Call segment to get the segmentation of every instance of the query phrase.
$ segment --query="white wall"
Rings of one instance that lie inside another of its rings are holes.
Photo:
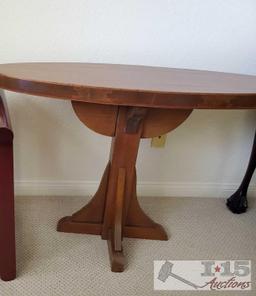
[[[212,70],[252,74],[256,74],[256,0],[122,0],[74,0],[0,0],[0,63],[34,61],[68,61],[136,64]],[[195,111],[186,122],[169,135],[166,147],[162,149],[151,149],[149,140],[143,140],[140,150],[138,161],[139,190],[141,194],[147,195],[228,196],[241,180],[249,157],[256,121],[256,111],[208,111]],[[108,158],[110,139],[94,133],[81,124],[74,114],[68,101],[46,99],[7,92],[8,99],[15,135],[15,174],[17,194],[91,194],[95,189]]]

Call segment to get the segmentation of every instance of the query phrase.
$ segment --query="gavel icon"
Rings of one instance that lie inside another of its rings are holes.
[[[172,277],[190,286],[191,286],[196,289],[201,287],[197,285],[176,274],[175,275],[172,271],[172,267],[173,269],[174,264],[168,261],[166,261],[162,266],[160,270],[158,275],[158,279],[163,282],[164,282],[168,279],[167,278],[171,276]]]

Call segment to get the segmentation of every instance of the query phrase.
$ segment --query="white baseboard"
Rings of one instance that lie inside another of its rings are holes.
[[[137,187],[138,195],[141,196],[155,196],[178,197],[199,197],[212,198],[210,197],[226,198],[235,192],[239,185],[240,184],[228,183],[190,183],[158,182],[139,182]],[[85,181],[40,181],[20,180],[15,182],[15,194],[18,196],[84,196],[93,195],[96,191],[99,185],[99,182]],[[248,194],[253,197],[256,197],[256,186],[252,185],[249,189]]]

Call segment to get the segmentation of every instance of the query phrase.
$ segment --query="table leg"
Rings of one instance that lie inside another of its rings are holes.
[[[111,270],[115,272],[120,272],[124,270],[125,261],[123,253],[122,241],[124,237],[149,239],[158,240],[168,240],[167,235],[162,226],[156,223],[145,214],[139,205],[136,193],[136,162],[140,141],[143,136],[143,131],[147,129],[147,135],[151,135],[153,130],[160,134],[159,126],[152,128],[147,128],[144,126],[152,123],[147,117],[150,111],[146,108],[120,107],[111,111],[107,106],[106,115],[115,120],[108,120],[109,128],[104,127],[104,133],[110,136],[113,132],[112,129],[114,125],[114,134],[112,143],[109,163],[106,168],[97,193],[87,205],[71,216],[62,218],[58,223],[57,230],[63,232],[93,234],[98,234],[108,241],[109,254],[111,266]],[[185,120],[192,111],[184,111],[171,112],[177,116],[169,125],[170,129],[182,122],[181,117]],[[86,105],[79,104],[75,107],[79,107],[80,119],[91,127],[97,130],[100,118],[94,125],[94,122],[87,123],[85,119],[86,109]],[[98,116],[102,117],[104,112],[95,111]],[[91,120],[91,111],[87,119]],[[84,111],[80,113],[82,107]],[[103,129],[99,132],[103,133]]]
[[[232,196],[227,199],[227,206],[233,213],[240,214],[246,212],[248,206],[247,193],[250,182],[256,166],[256,132],[255,134],[254,141],[250,158],[246,173],[241,184],[238,189]]]

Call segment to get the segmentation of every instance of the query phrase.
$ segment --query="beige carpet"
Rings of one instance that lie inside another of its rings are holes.
[[[242,215],[234,215],[226,209],[224,200],[220,199],[174,198],[142,198],[141,203],[145,211],[158,222],[163,224],[170,235],[170,239],[166,242],[130,239],[124,239],[124,250],[127,257],[128,264],[125,272],[118,274],[110,272],[106,242],[101,240],[98,236],[59,233],[55,231],[57,219],[80,208],[87,200],[82,198],[36,197],[23,198],[19,197],[16,201],[17,245],[18,277],[15,281],[6,283],[0,281],[0,296],[59,296],[63,295],[74,296],[96,296],[171,295],[194,295],[198,292],[162,292],[153,290],[153,260],[162,259],[178,260],[183,259],[251,259],[253,268],[253,283],[255,283],[256,275],[256,206],[255,201],[251,201],[249,211]],[[256,295],[256,292],[206,292],[200,291],[197,295]]]

